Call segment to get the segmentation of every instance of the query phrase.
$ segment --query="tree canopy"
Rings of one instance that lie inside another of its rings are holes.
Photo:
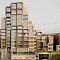
[[[53,55],[52,56],[52,57],[47,60],[60,60],[60,54],[55,54]]]

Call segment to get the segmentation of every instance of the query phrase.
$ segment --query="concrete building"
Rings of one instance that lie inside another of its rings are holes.
[[[54,38],[54,35],[52,34],[42,34],[43,47],[44,52],[45,51],[49,51],[49,52],[53,51]]]
[[[60,33],[58,33],[54,35],[54,51],[60,51]]]
[[[5,13],[6,13],[6,17],[4,17],[1,19],[1,23],[0,36],[0,59],[15,60],[36,60],[37,59],[40,60],[40,58],[43,60],[45,60],[42,58],[47,58],[49,57],[45,57],[43,56],[47,56],[51,53],[50,52],[56,51],[60,51],[60,34],[55,34],[57,35],[53,34],[41,34],[43,33],[39,30],[37,30],[34,28],[34,24],[32,23],[33,22],[28,20],[28,14],[26,6],[25,8],[23,2],[17,2],[15,3],[11,3],[10,6],[6,6]],[[36,59],[36,54],[35,55],[36,51],[38,55]],[[44,55],[45,54],[47,55]]]
[[[1,48],[6,48],[6,58],[8,59],[12,59],[13,54],[16,54],[17,57],[17,54],[23,53],[23,54],[27,53],[28,54],[31,52],[35,52],[36,50],[36,42],[35,33],[34,24],[33,26],[32,21],[28,21],[28,14],[27,9],[28,8],[24,7],[23,2],[18,2],[14,3],[11,3],[10,6],[6,6],[6,10],[5,8],[6,12],[6,17],[3,17],[1,20],[1,31],[0,29],[1,33],[0,31],[1,35],[0,34],[1,38],[0,40],[1,42],[1,46],[0,44]]]

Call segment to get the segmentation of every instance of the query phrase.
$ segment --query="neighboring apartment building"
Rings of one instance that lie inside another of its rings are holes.
[[[43,51],[48,51],[49,52],[53,51],[53,47],[54,39],[54,35],[52,34],[42,34],[42,38],[43,46]]]
[[[60,51],[60,33],[56,33],[54,36],[54,51]]]

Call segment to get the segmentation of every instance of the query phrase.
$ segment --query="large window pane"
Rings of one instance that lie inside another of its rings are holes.
[[[17,14],[22,14],[22,10],[17,10]]]
[[[10,8],[6,8],[7,11],[5,12],[10,12]]]
[[[10,17],[11,14],[9,13],[7,13],[7,17]]]
[[[16,10],[12,10],[11,12],[12,14],[16,14]]]
[[[14,9],[16,9],[16,4],[11,4],[11,8]]]
[[[21,3],[17,3],[17,8],[22,8],[22,4]]]

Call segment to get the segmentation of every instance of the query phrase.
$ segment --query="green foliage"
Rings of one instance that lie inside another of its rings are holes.
[[[49,59],[47,60],[60,60],[60,54],[53,54],[55,55],[51,55],[53,56]]]

